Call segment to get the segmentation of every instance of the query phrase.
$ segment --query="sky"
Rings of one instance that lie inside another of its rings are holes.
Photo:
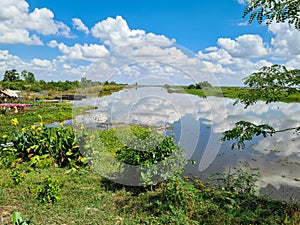
[[[207,80],[214,84],[234,86],[242,86],[243,78],[265,66],[269,66],[275,63],[280,63],[291,69],[299,67],[300,59],[300,32],[285,24],[272,24],[268,27],[256,23],[248,24],[246,19],[242,18],[244,6],[243,0],[212,1],[208,0],[154,0],[150,1],[124,0],[101,1],[97,0],[74,1],[68,0],[0,0],[0,80],[6,70],[16,69],[20,72],[24,70],[33,72],[37,79],[49,80],[79,80],[83,77],[101,81],[108,80],[115,80],[119,82],[133,83],[149,76],[154,76],[166,83],[181,84]]]

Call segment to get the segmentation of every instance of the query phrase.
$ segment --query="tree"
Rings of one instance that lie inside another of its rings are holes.
[[[13,70],[9,70],[5,71],[4,77],[3,81],[11,81],[9,82],[19,81],[20,79],[19,74],[16,69],[11,69]]]
[[[245,108],[252,104],[256,103],[258,99],[267,101],[265,103],[275,102],[287,96],[298,92],[300,87],[300,70],[298,69],[288,70],[285,66],[279,65],[273,65],[269,67],[266,66],[261,68],[260,72],[256,72],[249,76],[244,79],[244,84],[251,88],[250,92],[239,95],[239,98],[236,103],[239,102],[245,104]]]
[[[266,103],[275,102],[294,93],[299,93],[300,87],[300,70],[298,69],[288,70],[285,66],[279,65],[273,65],[269,67],[262,67],[259,72],[256,72],[244,79],[244,84],[248,86],[251,90],[247,93],[241,94],[235,104],[239,102],[243,103],[246,109],[250,105],[255,104],[259,100],[264,100]],[[250,24],[256,17],[260,24],[265,16],[267,19],[267,25],[274,21],[279,22],[283,22],[287,21],[300,31],[300,0],[285,0],[280,1],[270,0],[249,0],[245,9],[244,16],[251,13],[249,20]],[[277,130],[267,124],[257,125],[247,121],[238,121],[232,130],[225,131],[222,139],[223,141],[230,140],[235,140],[232,147],[245,148],[245,141],[250,141],[255,136],[263,135],[264,137],[271,136],[276,133],[294,130],[295,132],[300,131],[300,127],[290,127],[281,130]]]
[[[34,74],[32,72],[28,72],[25,70],[24,69],[21,73],[22,78],[23,76],[24,82],[29,84],[29,83],[33,84],[31,83],[35,83],[36,80]]]
[[[245,8],[243,18],[250,14],[249,23],[253,23],[253,20],[257,19],[258,23],[262,23],[265,18],[266,21],[267,26],[273,22],[279,23],[283,23],[287,21],[291,25],[292,25],[298,30],[300,30],[300,17],[299,19],[300,11],[300,0],[247,0]]]
[[[188,86],[188,89],[200,89],[212,87],[212,85],[207,81],[204,81],[200,82],[196,84],[192,84]]]

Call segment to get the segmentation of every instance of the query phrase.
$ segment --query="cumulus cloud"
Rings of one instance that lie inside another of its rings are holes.
[[[74,61],[79,60],[94,61],[100,58],[109,54],[109,51],[104,47],[106,46],[95,44],[86,44],[82,45],[77,43],[73,46],[69,47],[63,43],[57,43],[57,41],[53,40],[48,43],[48,46],[53,48],[57,47],[59,50],[63,55],[58,57],[60,58],[58,59],[65,60],[69,60]]]
[[[275,36],[275,37],[271,39],[271,43],[274,48],[274,55],[277,57],[286,57],[291,58],[298,57],[300,60],[300,32],[293,27],[290,26],[286,23],[273,23],[269,25],[268,30],[272,32]]]
[[[84,34],[89,34],[90,31],[89,30],[87,26],[78,18],[73,18],[72,21],[74,28],[78,30],[78,31],[82,31],[86,33]]]
[[[202,51],[198,51],[198,57],[202,60],[211,68],[210,70],[217,76],[221,83],[228,85],[236,85],[242,83],[242,78],[249,75],[264,66],[268,66],[273,65],[269,59],[270,52],[270,48],[265,44],[260,36],[256,35],[243,35],[234,39],[226,38],[219,38],[217,42],[218,47],[210,47]],[[261,58],[265,56],[265,59]]]
[[[23,70],[28,70],[34,73],[37,79],[42,79],[47,81],[54,80],[69,80],[80,79],[82,75],[86,72],[89,66],[88,65],[84,66],[80,66],[76,64],[68,62],[63,62],[59,60],[54,59],[50,60],[35,58],[28,60],[24,60],[17,56],[12,54],[6,50],[0,50],[0,74],[4,74],[5,70],[15,69],[20,72]]]
[[[39,67],[48,67],[52,66],[52,65],[51,61],[47,60],[43,59],[45,60],[34,58],[32,61],[33,65]]]
[[[67,37],[71,37],[70,33],[70,29],[68,26],[61,22],[54,20],[54,16],[53,12],[46,8],[34,9],[33,12],[29,12],[29,7],[28,3],[24,0],[1,0],[0,5],[0,43],[10,43],[8,44],[21,43],[31,45],[42,45],[42,41],[40,39],[36,34],[32,34],[32,31],[42,35],[61,35]]]
[[[248,0],[237,0],[238,3],[244,5],[242,4],[246,4],[246,1]]]
[[[218,45],[220,46],[228,52],[231,56],[241,58],[252,58],[265,56],[268,52],[264,45],[262,38],[258,35],[254,35],[247,34],[240,36],[233,40],[229,38],[219,38],[218,41]]]
[[[165,43],[172,44],[175,40],[171,40],[163,35],[158,35],[151,33],[147,33],[143,30],[134,30],[130,29],[126,21],[121,16],[117,16],[115,19],[110,17],[102,21],[97,23],[91,30],[92,35],[97,38],[99,38],[101,42],[111,47],[121,46],[130,44],[135,43],[148,41]]]

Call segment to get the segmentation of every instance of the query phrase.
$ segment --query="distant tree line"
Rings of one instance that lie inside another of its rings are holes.
[[[20,73],[15,69],[10,70],[6,70],[4,74],[3,79],[0,83],[0,89],[11,89],[16,90],[31,91],[35,92],[51,90],[63,91],[74,90],[79,87],[84,87],[96,85],[114,85],[117,83],[113,82],[104,81],[106,82],[96,82],[88,79],[83,76],[79,82],[78,80],[72,81],[67,80],[65,81],[49,81],[47,82],[43,80],[36,80],[34,73],[24,70]]]
[[[207,81],[203,81],[195,84],[192,84],[188,86],[188,89],[200,89],[212,87],[212,85]]]

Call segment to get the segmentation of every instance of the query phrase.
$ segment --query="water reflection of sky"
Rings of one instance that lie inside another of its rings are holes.
[[[300,104],[294,103],[281,103],[265,104],[261,102],[247,108],[240,104],[233,106],[234,100],[226,98],[210,97],[206,98],[190,95],[173,93],[169,94],[164,88],[156,87],[146,87],[134,89],[128,89],[100,98],[93,98],[75,103],[75,107],[89,105],[99,107],[88,115],[78,117],[80,123],[95,127],[102,123],[108,122],[114,124],[136,124],[163,127],[173,126],[174,130],[166,130],[167,134],[175,134],[175,138],[182,147],[187,150],[187,157],[196,161],[196,165],[187,165],[186,174],[191,174],[205,178],[204,174],[223,173],[236,166],[242,161],[248,161],[250,168],[258,168],[261,175],[260,187],[262,192],[275,197],[284,198],[293,195],[296,199],[300,199],[300,151],[300,134],[291,132],[279,133],[270,138],[263,138],[259,137],[249,143],[244,151],[231,150],[231,143],[223,143],[219,140],[223,132],[234,126],[235,122],[242,120],[247,120],[257,124],[267,123],[277,129],[300,126]],[[296,190],[291,193],[290,188]]]

